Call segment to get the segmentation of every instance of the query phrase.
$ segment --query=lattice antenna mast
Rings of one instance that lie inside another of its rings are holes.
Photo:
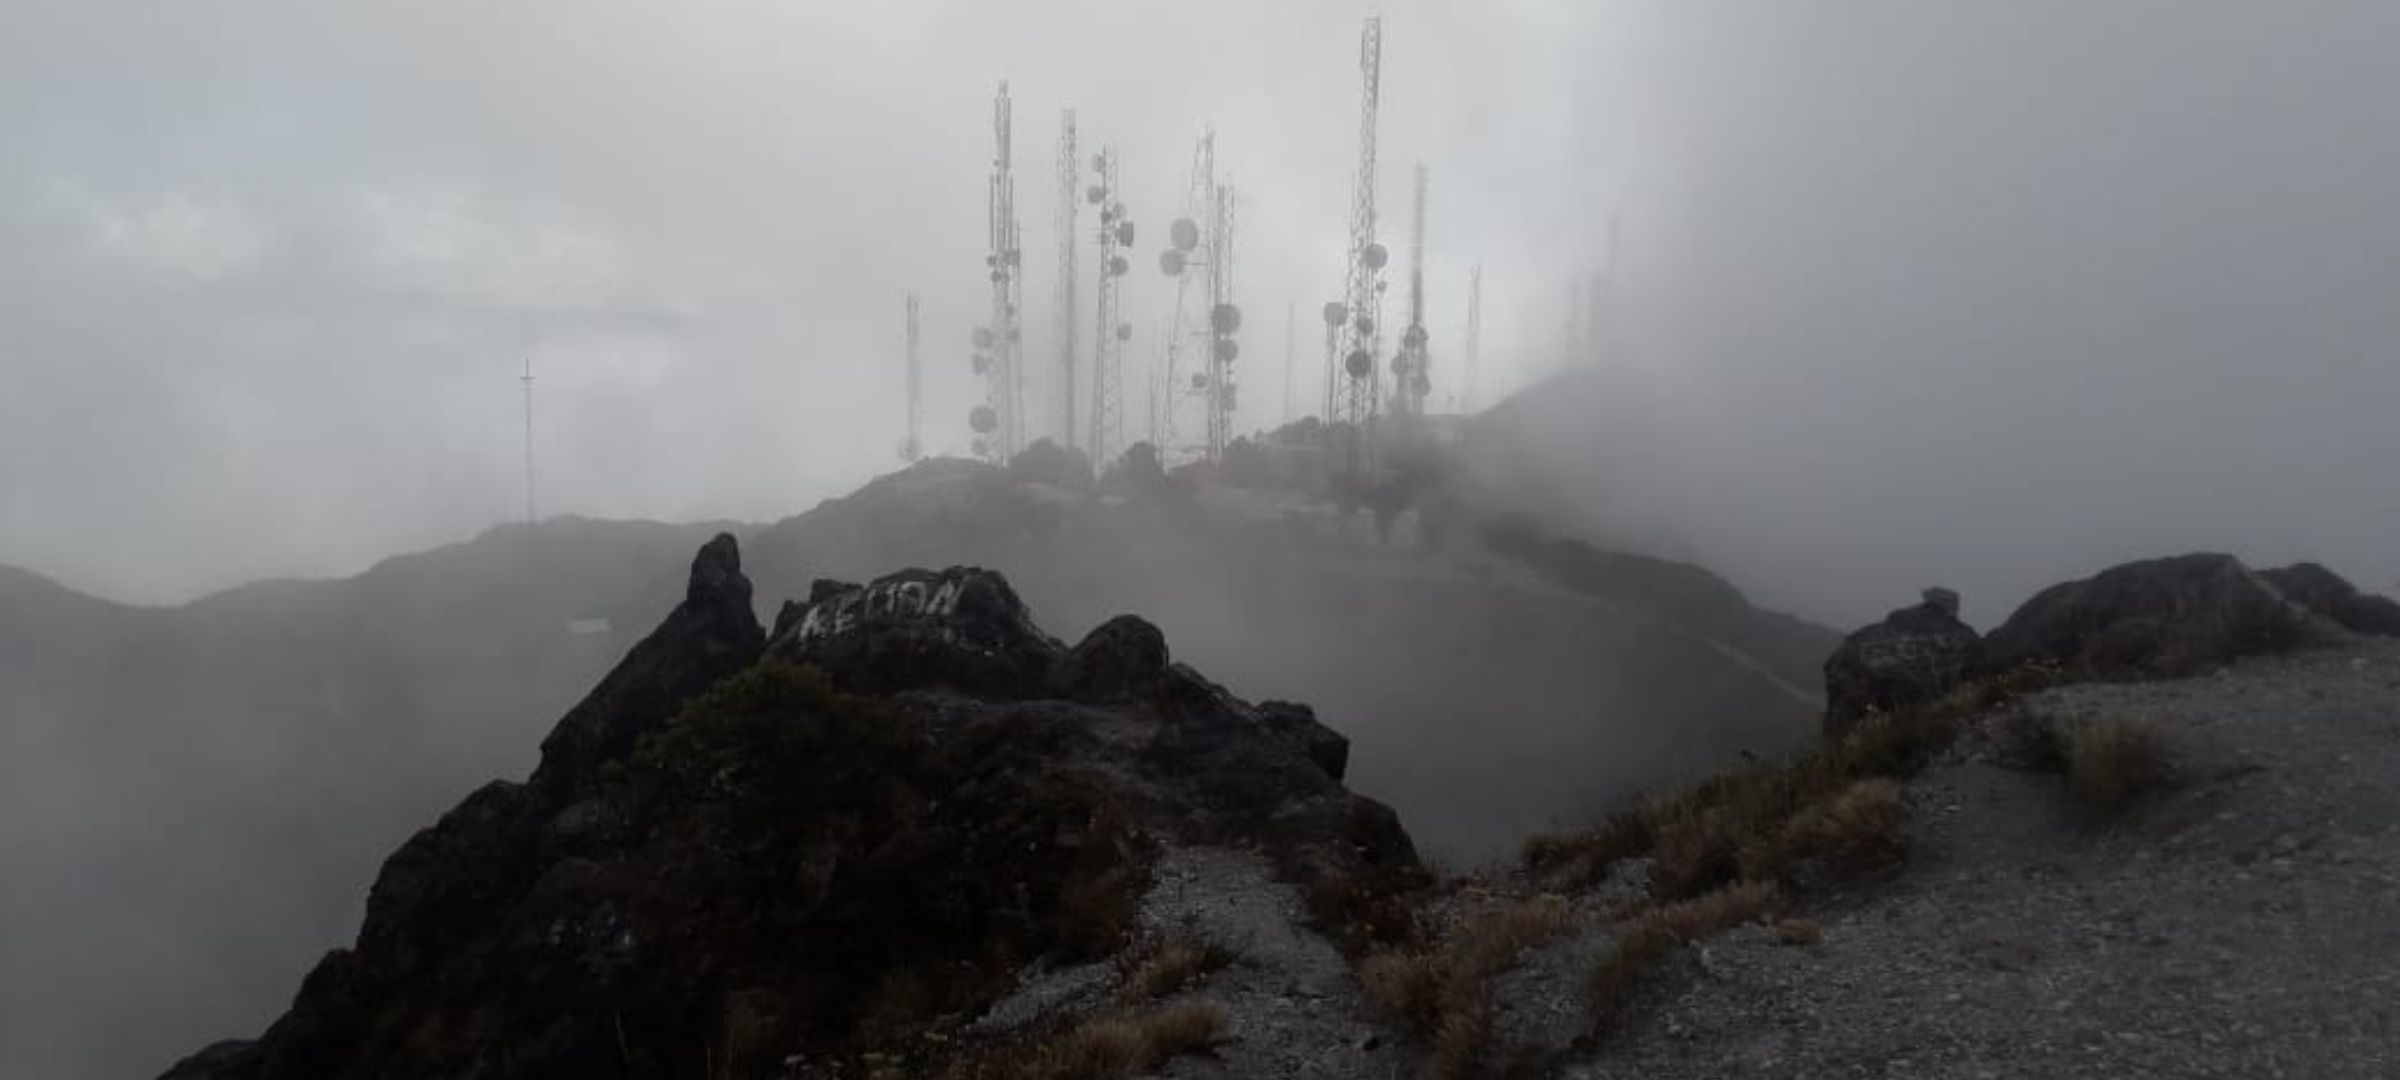
[[[1294,421],[1294,385],[1296,358],[1296,304],[1287,302],[1287,313],[1283,360],[1284,372],[1282,423],[1288,425]]]
[[[1077,420],[1078,368],[1077,272],[1080,159],[1077,148],[1077,130],[1075,110],[1063,109],[1057,157],[1058,205],[1058,281],[1056,291],[1055,331],[1060,351],[1060,376],[1058,386],[1061,443],[1070,448],[1077,446],[1079,435]]]
[[[1462,414],[1472,412],[1476,405],[1480,381],[1480,346],[1482,281],[1482,267],[1476,264],[1471,273],[1464,347],[1463,367],[1459,397],[1459,410]]]
[[[1171,223],[1169,245],[1160,254],[1161,271],[1178,279],[1173,319],[1166,343],[1166,401],[1159,417],[1161,431],[1159,449],[1164,455],[1176,438],[1176,397],[1196,397],[1203,403],[1206,441],[1198,448],[1211,461],[1221,455],[1229,431],[1235,391],[1230,368],[1238,353],[1239,309],[1231,301],[1232,190],[1217,183],[1213,130],[1208,130],[1197,144],[1187,195],[1187,214]],[[1205,321],[1196,329],[1188,320],[1191,305],[1189,268],[1204,269]],[[1200,371],[1192,373],[1186,387],[1183,348],[1187,336],[1205,342]]]
[[[1343,379],[1336,419],[1348,425],[1348,464],[1354,474],[1372,465],[1374,434],[1372,430],[1380,396],[1380,273],[1389,255],[1375,239],[1376,139],[1380,86],[1381,18],[1369,17],[1362,30],[1359,61],[1362,77],[1362,101],[1358,167],[1355,182],[1346,286]]]
[[[521,378],[523,397],[524,443],[524,494],[526,523],[530,525],[537,522],[535,449],[534,436],[534,377],[531,372],[530,357],[526,357]]]
[[[1085,447],[1096,467],[1112,460],[1122,451],[1122,366],[1125,347],[1132,335],[1131,325],[1121,320],[1118,280],[1129,270],[1130,262],[1124,253],[1134,242],[1134,227],[1119,199],[1118,159],[1114,147],[1106,147],[1092,159],[1093,179],[1085,192],[1086,200],[1099,208],[1096,312],[1089,436]]]
[[[1018,362],[1022,338],[1019,317],[1021,295],[1019,231],[1015,212],[1011,136],[1011,105],[1006,82],[999,84],[994,107],[995,158],[989,185],[987,266],[992,289],[990,320],[975,333],[977,371],[986,378],[986,401],[970,412],[970,425],[977,437],[973,446],[978,455],[1003,462],[1016,452],[1022,429],[1022,376]]]
[[[905,462],[913,463],[922,457],[921,426],[921,402],[920,300],[917,294],[911,293],[906,297],[906,349],[905,356],[906,432],[898,447],[899,457]]]
[[[1428,169],[1420,162],[1415,171],[1409,279],[1409,320],[1402,338],[1402,348],[1393,363],[1396,385],[1393,397],[1395,412],[1404,417],[1422,416],[1424,401],[1430,390],[1428,337],[1424,322],[1423,270]]]

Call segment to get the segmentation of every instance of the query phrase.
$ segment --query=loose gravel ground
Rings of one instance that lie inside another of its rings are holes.
[[[2120,815],[2104,818],[2079,805],[2056,775],[2009,766],[1968,748],[1911,785],[1913,858],[1895,877],[1810,902],[1825,931],[1817,946],[1784,946],[1765,928],[1744,928],[1709,941],[1638,997],[1562,1076],[1578,1078],[1783,1077],[2208,1077],[2385,1078],[2400,1076],[2400,642],[2248,661],[2213,676],[2167,683],[2074,686],[2042,693],[2019,706],[2069,724],[2109,717],[2153,721],[2165,730],[2179,781],[2172,789]]]

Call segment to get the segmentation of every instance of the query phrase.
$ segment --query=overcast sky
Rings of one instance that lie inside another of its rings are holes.
[[[896,463],[903,295],[925,294],[930,444],[963,449],[969,331],[983,304],[984,188],[994,83],[1013,87],[1031,355],[1049,341],[1057,110],[1077,107],[1085,144],[1117,143],[1141,242],[1126,292],[1135,337],[1130,413],[1170,294],[1153,261],[1204,125],[1243,198],[1237,293],[1247,311],[1243,426],[1282,420],[1282,314],[1298,305],[1303,389],[1317,376],[1312,311],[1338,287],[1357,132],[1356,7],[1262,2],[926,3],[799,0],[121,4],[16,0],[0,8],[0,559],[115,598],[164,602],[258,576],[344,574],[389,554],[455,539],[520,512],[520,364],[535,363],[543,510],[600,516],[780,518]],[[1403,221],[1410,165],[1432,166],[1429,286],[1436,344],[1457,339],[1468,265],[1486,265],[1486,385],[1516,387],[1559,364],[1570,275],[1599,263],[1612,213],[1624,230],[1619,372],[1645,396],[1700,493],[1683,530],[1742,533],[1722,546],[1744,584],[1824,619],[1882,609],[1932,579],[2007,592],[2160,545],[2327,557],[2362,580],[2398,578],[2400,430],[2386,416],[2400,397],[2400,144],[2388,135],[2400,8],[2366,3],[1515,3],[1387,3],[1382,194],[1388,221]]]

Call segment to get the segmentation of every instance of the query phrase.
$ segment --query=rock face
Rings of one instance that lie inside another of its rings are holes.
[[[1985,668],[1998,672],[2029,662],[2052,662],[2079,676],[2095,678],[2168,677],[2202,672],[2237,657],[2280,650],[2341,632],[2279,590],[2275,584],[2229,555],[2203,553],[2125,563],[2087,579],[2052,586],[2031,598],[1986,638]]]
[[[2320,564],[2305,562],[2282,568],[2261,571],[2260,575],[2287,598],[2355,633],[2379,636],[2400,636],[2400,603],[2388,597],[2363,593],[2337,574]]]
[[[1983,639],[1957,617],[1959,599],[1956,593],[1939,587],[1925,590],[1921,604],[1891,612],[1884,620],[1849,635],[1823,664],[1828,703],[1823,726],[1828,735],[1841,735],[1870,711],[1888,711],[1936,699],[1952,690],[1979,666],[1986,648]]]
[[[770,643],[750,615],[750,589],[731,538],[718,537],[695,559],[686,601],[557,726],[529,783],[490,783],[394,853],[374,886],[356,947],[330,952],[304,982],[289,1012],[256,1041],[217,1043],[177,1064],[168,1077],[233,1080],[771,1075],[788,1056],[943,1044],[925,1034],[986,1009],[1031,965],[1108,957],[1135,925],[1156,852],[1215,842],[1254,848],[1296,883],[1414,883],[1423,871],[1391,811],[1340,787],[1348,745],[1300,706],[1251,707],[1169,657],[1158,630],[1132,617],[1109,621],[1073,650],[1040,632],[1000,575],[970,568],[903,571],[861,586],[821,581],[807,604],[788,605]]]

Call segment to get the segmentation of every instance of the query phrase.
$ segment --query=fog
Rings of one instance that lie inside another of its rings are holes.
[[[1322,373],[1312,313],[1339,285],[1357,133],[1356,8],[1270,4],[526,3],[124,5],[17,0],[0,11],[0,560],[119,602],[174,605],[261,578],[349,576],[389,556],[462,540],[523,513],[521,365],[533,363],[542,515],[774,523],[898,465],[902,296],[925,296],[929,448],[965,450],[969,327],[984,315],[984,190],[994,84],[1012,85],[1035,429],[1048,425],[1057,110],[1077,108],[1083,145],[1116,144],[1141,237],[1129,282],[1128,431],[1137,436],[1170,289],[1152,263],[1204,127],[1242,198],[1236,294],[1249,313],[1240,428],[1285,421],[1284,309],[1299,311],[1294,414],[1313,412]],[[2378,128],[2400,11],[2371,5],[1759,3],[1386,3],[1381,186],[1386,242],[1400,249],[1410,166],[1432,169],[1428,275],[1437,404],[1454,402],[1468,268],[1485,268],[1482,406],[1527,388],[1479,462],[1516,502],[1612,546],[1703,563],[1765,605],[1845,629],[1945,583],[1986,626],[2039,586],[2138,556],[2215,547],[2264,563],[2316,557],[2371,588],[2396,582],[2399,365],[2386,356],[2400,328],[2400,150]],[[626,533],[522,580],[485,550],[473,581],[389,573],[318,597],[253,588],[166,613],[65,605],[0,573],[8,789],[7,876],[76,875],[0,896],[0,1004],[45,1010],[41,1044],[17,1059],[51,1071],[146,1065],[263,1019],[317,952],[346,935],[375,862],[485,776],[521,774],[542,731],[672,599],[697,528]],[[1396,603],[1355,579],[1210,548],[1155,547],[1110,578],[1080,555],[869,534],[767,548],[762,603],[879,559],[985,559],[1021,578],[1048,630],[1069,637],[1125,606],[1159,618],[1181,655],[1248,697],[1310,696],[1359,741],[1357,782],[1462,849],[1731,747],[1682,745],[1583,766],[1625,706],[1704,711],[1617,683],[1623,670],[1723,675],[1633,624],[1446,583]],[[1611,306],[1569,349],[1569,298],[1607,264],[1611,220],[1621,237]],[[1441,659],[1483,646],[1510,655],[1503,693],[1452,685]],[[131,642],[105,657],[44,654],[86,631]],[[1372,633],[1309,651],[1348,625],[1406,638],[1422,653],[1381,653]],[[613,617],[607,640],[551,640],[563,619]]]

